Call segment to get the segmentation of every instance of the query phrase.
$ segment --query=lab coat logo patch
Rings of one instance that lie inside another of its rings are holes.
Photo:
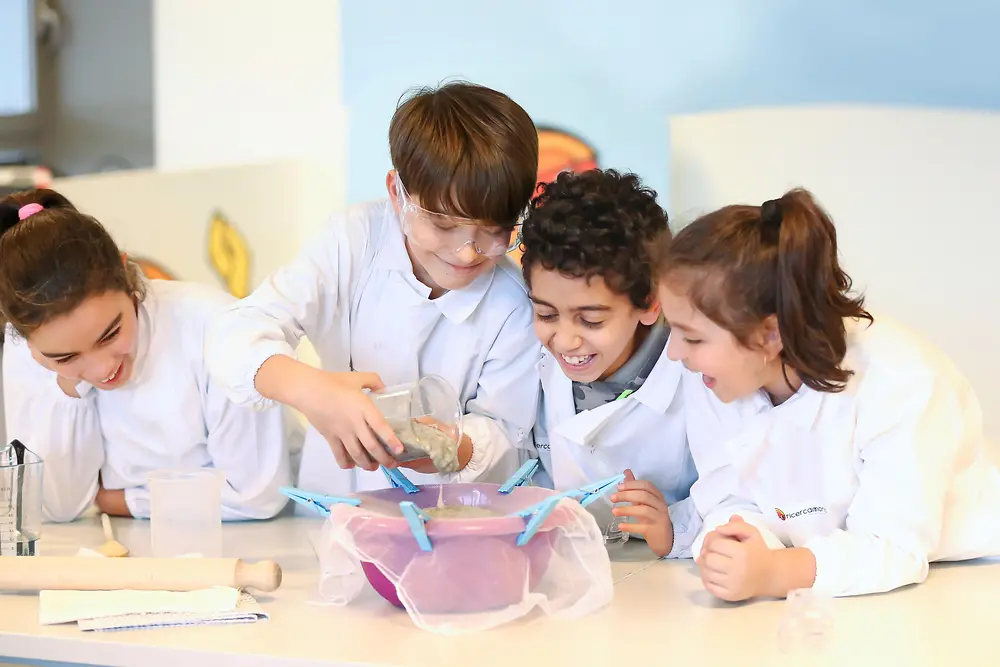
[[[775,511],[779,519],[783,521],[797,518],[814,514],[827,514],[827,508],[820,506],[814,506],[795,511],[789,514],[787,514],[780,509],[775,508]]]

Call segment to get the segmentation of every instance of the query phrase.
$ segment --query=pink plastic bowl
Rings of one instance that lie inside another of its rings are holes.
[[[361,528],[354,531],[355,544],[379,565],[363,561],[363,570],[374,589],[385,599],[400,608],[404,606],[391,579],[398,579],[412,606],[422,613],[472,613],[504,608],[523,599],[526,580],[530,591],[537,586],[549,563],[553,542],[553,529],[572,521],[573,515],[568,509],[557,506],[528,544],[519,548],[515,542],[526,526],[525,519],[507,516],[465,519],[430,520],[425,526],[433,548],[430,552],[421,551],[407,522],[399,510],[398,503],[407,499],[422,508],[437,506],[440,486],[422,486],[420,493],[408,494],[397,488],[356,494],[364,501],[359,509],[370,509],[371,513]],[[496,484],[444,484],[445,505],[470,505],[484,507],[506,514],[526,508],[554,494],[552,490],[536,487],[517,487],[509,494],[500,494]]]

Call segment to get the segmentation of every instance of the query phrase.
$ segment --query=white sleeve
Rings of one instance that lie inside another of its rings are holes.
[[[859,487],[847,511],[846,529],[809,540],[804,546],[813,552],[816,562],[816,579],[813,587],[825,595],[843,596],[885,592],[908,584],[922,582],[928,574],[928,558],[940,541],[947,493],[964,438],[969,436],[966,419],[979,419],[977,406],[964,407],[956,389],[941,377],[887,377],[878,387],[878,395],[860,395],[856,432],[862,440],[855,446],[859,452]]]
[[[667,554],[666,558],[692,558],[692,545],[699,534],[702,523],[701,518],[696,508],[692,497],[688,497],[669,505],[668,509],[674,532],[672,550]]]
[[[349,302],[341,292],[341,285],[350,282],[342,277],[349,276],[353,266],[351,237],[344,216],[335,216],[322,236],[309,245],[290,263],[269,276],[252,294],[230,306],[217,318],[210,328],[206,343],[205,356],[215,383],[239,406],[270,407],[274,403],[260,395],[255,386],[255,376],[261,365],[272,356],[281,354],[295,358],[295,349],[304,335],[315,341],[323,338],[324,332],[342,313],[343,300]]]
[[[291,484],[289,453],[284,443],[285,411],[280,409],[252,410],[235,406],[218,387],[213,387],[210,378],[204,407],[207,433],[207,451],[213,467],[226,475],[222,493],[222,520],[227,521],[267,519],[276,515],[287,504],[287,500],[279,491],[280,487]],[[133,516],[142,518],[150,516],[149,486],[126,488],[125,493],[126,502]]]
[[[7,436],[11,439],[17,439],[44,460],[42,511],[46,521],[63,522],[74,520],[92,504],[97,494],[99,472],[104,462],[104,443],[97,410],[95,390],[86,391],[81,399],[69,397],[58,387],[56,375],[35,362],[26,343],[21,339],[13,339],[8,331],[3,344],[3,360],[4,406]]]
[[[501,328],[499,335],[492,345],[480,375],[476,396],[467,402],[464,430],[473,443],[473,455],[466,468],[448,477],[455,482],[470,482],[474,481],[502,483],[513,474],[528,456],[521,454],[522,449],[533,449],[532,431],[537,415],[540,385],[537,365],[540,354],[540,346],[532,326],[533,311],[528,305],[513,312]]]
[[[780,537],[771,530],[759,508],[751,501],[731,496],[703,516],[696,513],[697,518],[693,521],[698,527],[692,539],[689,549],[689,553],[692,558],[698,558],[706,536],[720,526],[728,523],[733,516],[737,515],[757,529],[765,543],[771,549],[780,549],[786,546]]]
[[[220,389],[214,388],[210,378],[206,412],[208,435],[208,452],[215,467],[226,474],[226,485],[223,490],[222,511],[224,520],[265,519],[273,517],[285,507],[287,499],[278,489],[291,483],[289,452],[284,442],[286,411],[279,409],[260,411],[243,409],[231,403]]]

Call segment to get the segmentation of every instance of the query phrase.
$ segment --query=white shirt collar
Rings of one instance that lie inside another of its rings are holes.
[[[665,413],[672,404],[680,386],[684,365],[670,360],[665,348],[645,382],[633,393],[628,398],[634,399],[657,413]],[[550,350],[543,346],[540,358],[536,365],[543,380],[543,388],[555,378],[561,378],[555,382],[564,382],[566,386],[570,386],[571,382],[562,369]],[[553,389],[557,389],[553,383]]]
[[[137,319],[138,333],[134,353],[133,381],[138,381],[141,377],[155,331],[156,321],[156,315],[159,308],[159,300],[156,293],[156,285],[154,281],[146,281],[146,297],[141,301],[137,310]]]
[[[772,414],[775,418],[786,420],[808,430],[816,421],[825,396],[825,392],[820,392],[812,389],[803,383],[794,394],[778,406],[774,406],[766,391],[760,390],[750,397],[748,401],[752,413],[759,414]]]

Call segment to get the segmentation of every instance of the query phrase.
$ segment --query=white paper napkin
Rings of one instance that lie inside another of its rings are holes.
[[[192,612],[139,613],[78,621],[78,627],[84,631],[105,631],[193,625],[209,625],[251,623],[269,618],[267,614],[259,608],[255,599],[245,592],[241,592],[234,610],[215,612],[202,611]]]
[[[183,592],[122,590],[102,591],[46,590],[39,592],[39,624],[50,625],[76,622],[80,630],[97,631],[210,624],[247,623],[269,618],[252,596],[235,588],[221,586],[202,590]],[[104,558],[101,553],[81,547],[77,556]],[[200,557],[199,553],[181,557]]]
[[[50,625],[135,614],[162,613],[197,613],[208,614],[234,611],[237,606],[239,590],[227,587],[217,587],[209,589],[186,592],[126,590],[101,591],[47,590],[39,592],[39,624]]]

